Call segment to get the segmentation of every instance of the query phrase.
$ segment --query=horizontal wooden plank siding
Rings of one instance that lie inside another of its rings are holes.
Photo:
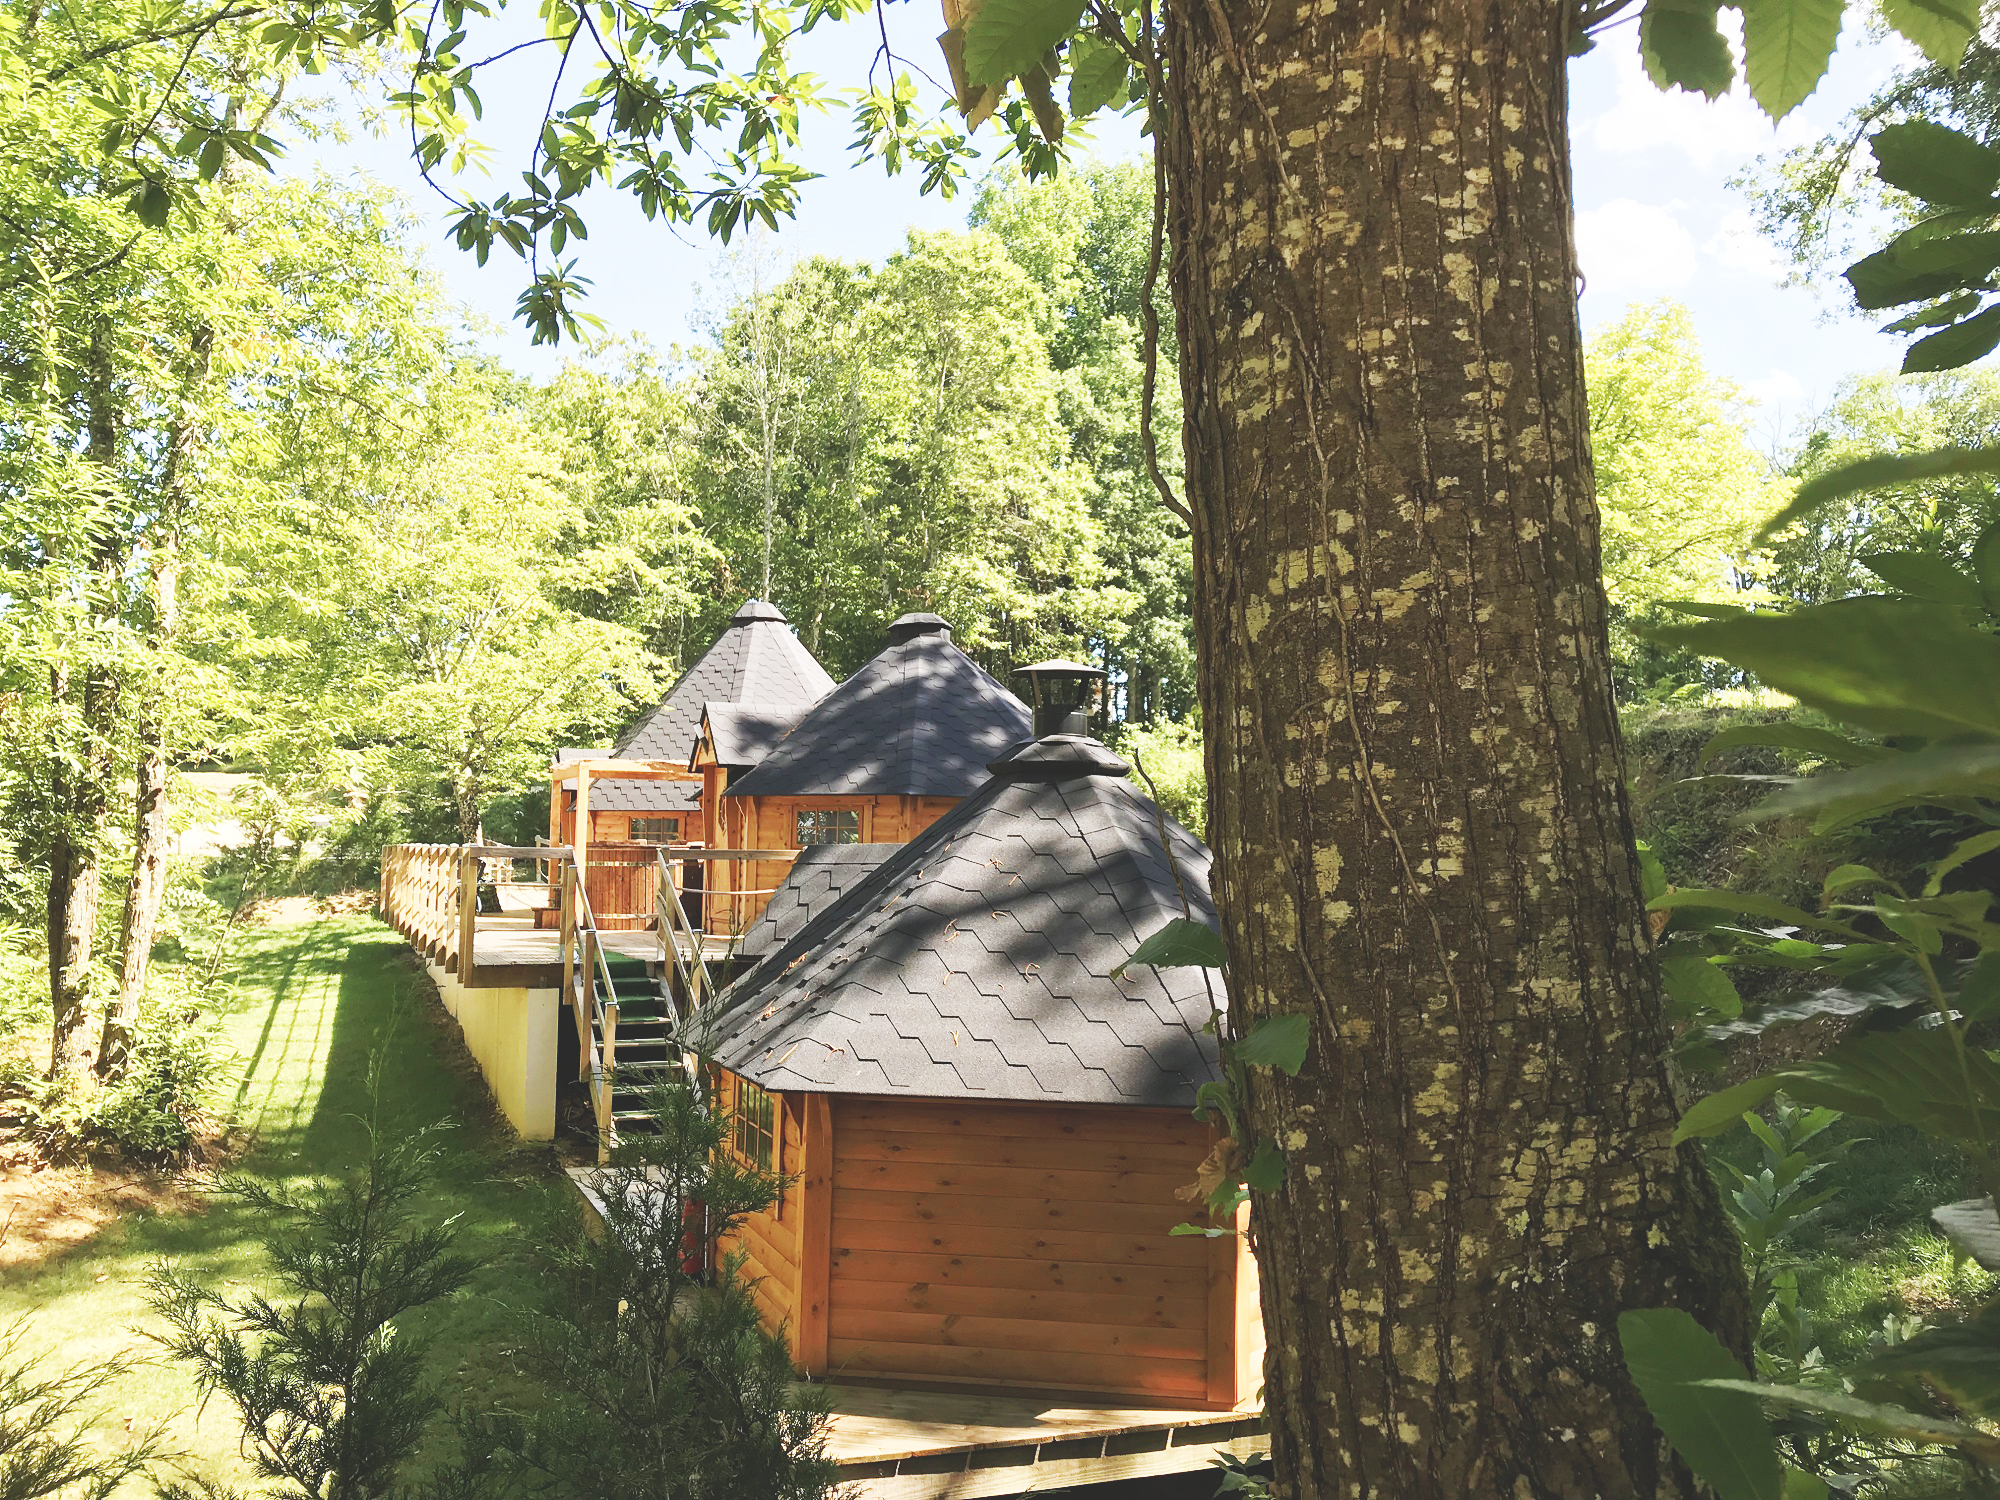
[[[1140,1398],[1200,1402],[1209,1398],[1210,1277],[1207,1241],[1168,1233],[1190,1216],[1174,1190],[1191,1181],[1210,1144],[1207,1129],[1181,1112],[1097,1106],[1070,1108],[841,1097],[833,1100],[834,1135],[828,1364],[830,1373],[1102,1391]]]
[[[741,1275],[756,1282],[754,1296],[766,1326],[794,1338],[798,1305],[801,1185],[796,1176],[803,1157],[803,1116],[781,1096],[774,1096],[773,1118],[779,1132],[773,1171],[793,1176],[781,1199],[768,1210],[745,1219],[734,1233],[718,1240],[718,1251],[724,1256],[740,1251],[745,1257]],[[719,1083],[723,1110],[734,1111],[735,1079],[725,1072]]]

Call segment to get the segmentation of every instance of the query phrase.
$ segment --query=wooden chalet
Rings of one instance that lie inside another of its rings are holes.
[[[935,614],[908,614],[893,622],[885,649],[796,720],[780,738],[742,713],[709,718],[694,748],[693,765],[704,773],[715,843],[735,849],[786,850],[829,844],[903,843],[917,837],[987,782],[989,762],[1035,733],[1029,708],[952,643],[949,625]],[[716,870],[708,896],[708,931],[743,932],[787,873],[785,865],[751,864]]]
[[[731,1150],[750,1164],[791,1178],[780,1202],[745,1225],[730,1247],[745,1253],[765,1318],[786,1329],[801,1368],[832,1379],[1091,1392],[1146,1404],[1228,1411],[1250,1403],[1259,1385],[1263,1343],[1254,1265],[1242,1236],[1172,1236],[1171,1229],[1200,1212],[1177,1196],[1215,1142],[1190,1113],[1200,1084],[1220,1077],[1214,1038],[1203,1030],[1220,998],[1216,977],[1197,969],[1115,971],[1146,936],[1184,913],[1213,923],[1207,850],[1128,781],[1126,764],[1094,739],[1054,734],[1017,747],[990,766],[990,779],[907,842],[807,849],[744,941],[750,966],[703,1018],[733,1122]]]
[[[632,726],[611,751],[566,748],[553,766],[549,843],[574,850],[601,925],[610,930],[648,926],[652,922],[659,846],[713,846],[714,803],[721,789],[690,763],[706,710],[715,705],[720,720],[754,722],[764,729],[760,743],[767,748],[834,688],[833,680],[794,634],[778,606],[753,598],[746,601],[708,650],[679,678],[660,704]],[[688,861],[681,882],[698,924],[702,866]]]

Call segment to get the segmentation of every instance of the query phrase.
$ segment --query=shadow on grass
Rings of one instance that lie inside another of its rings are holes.
[[[235,1170],[273,1182],[345,1174],[366,1157],[369,1057],[386,1041],[380,1128],[401,1133],[439,1123],[437,1176],[421,1210],[427,1219],[456,1218],[461,1246],[481,1267],[468,1291],[412,1317],[408,1331],[434,1339],[431,1365],[448,1398],[478,1404],[515,1387],[510,1355],[537,1284],[527,1254],[531,1235],[565,1191],[548,1148],[521,1145],[498,1118],[449,1021],[407,947],[393,932],[366,917],[247,932],[237,953],[231,990],[219,1007],[226,1043],[240,1070],[219,1102],[245,1146]],[[0,1287],[0,1319],[29,1318],[29,1343],[67,1361],[149,1351],[143,1281],[151,1267],[166,1258],[210,1283],[271,1290],[255,1217],[227,1195],[208,1195],[200,1211],[130,1213],[69,1253],[13,1269]],[[218,1406],[194,1422],[194,1391],[180,1367],[153,1361],[110,1390],[106,1441],[119,1441],[122,1422],[170,1421],[171,1438],[211,1472],[240,1477],[233,1424]]]

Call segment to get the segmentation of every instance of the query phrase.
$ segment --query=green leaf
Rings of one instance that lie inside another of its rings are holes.
[[[1844,722],[1875,733],[1943,738],[1968,734],[2000,735],[2000,638],[1966,625],[1955,610],[1897,599],[1861,598],[1792,611],[1652,627],[1645,632],[1650,638],[1725,660],[1756,675],[1764,684]]]
[[[1310,1018],[1301,1012],[1266,1017],[1257,1023],[1246,1037],[1231,1044],[1230,1055],[1234,1060],[1249,1066],[1270,1066],[1279,1068],[1290,1076],[1297,1076],[1305,1058],[1310,1040]]]
[[[2000,1271],[2000,1215],[1989,1196],[1939,1206],[1931,1212],[1933,1220],[1948,1239],[1988,1271]]]
[[[1875,1355],[1865,1366],[1871,1374],[1922,1376],[1926,1385],[1942,1389],[1957,1410],[1989,1419],[2000,1413],[2000,1316],[1990,1307],[1967,1321],[1926,1328]],[[1994,1230],[2000,1230],[2000,1220],[1994,1220]]]
[[[1882,877],[1865,865],[1855,864],[1843,864],[1830,872],[1823,883],[1823,896],[1829,897],[1837,892],[1859,885],[1880,882]]]
[[[1122,978],[1128,969],[1138,964],[1158,967],[1224,967],[1228,959],[1219,934],[1205,924],[1184,918],[1174,918],[1143,941],[1138,949],[1111,973],[1114,979]]]
[[[1932,307],[1905,316],[1883,326],[1880,332],[1892,334],[1908,333],[1955,322],[1978,307],[1982,298],[1977,292],[1963,291]]]
[[[164,182],[148,179],[132,195],[128,205],[147,228],[162,229],[167,225],[172,207],[170,191]]]
[[[1662,979],[1679,1018],[1700,1019],[1711,1013],[1730,1019],[1741,1014],[1742,999],[1726,972],[1704,957],[1667,958],[1661,965]]]
[[[1083,0],[987,0],[968,24],[965,46],[965,67],[971,83],[998,86],[1037,66],[1043,55],[1074,33],[1084,10]]]
[[[1619,1337],[1627,1368],[1653,1416],[1683,1461],[1724,1500],[1782,1500],[1782,1470],[1770,1425],[1757,1399],[1715,1388],[1716,1379],[1742,1381],[1744,1370],[1719,1341],[1683,1310],[1664,1308],[1627,1311],[1618,1320]]]
[[[1937,553],[1923,551],[1863,553],[1858,560],[1897,593],[1978,611],[1984,604],[1978,584]]]
[[[1803,483],[1791,502],[1759,530],[1756,542],[1765,542],[1789,525],[1835,500],[1872,490],[1894,488],[1933,478],[2000,473],[2000,447],[1954,447],[1917,454],[1882,454],[1863,459],[1823,473]]]
[[[1830,731],[1791,722],[1781,722],[1763,725],[1738,725],[1723,730],[1709,740],[1702,750],[1701,761],[1710,763],[1720,751],[1742,745],[1758,745],[1795,750],[1846,766],[1866,764],[1878,761],[1894,753],[1886,747],[1861,743]]]
[[[1068,58],[1071,71],[1068,96],[1071,117],[1078,119],[1085,118],[1110,104],[1125,92],[1129,75],[1129,63],[1124,53],[1097,37],[1085,33],[1077,36],[1070,46]]]
[[[1980,584],[1983,599],[1988,612],[2000,617],[2000,520],[1983,529],[1975,540],[1970,552],[1970,561],[1973,574]]]
[[[1745,76],[1753,98],[1774,121],[1780,120],[1812,93],[1824,75],[1839,38],[1845,0],[1743,0]]]
[[[1664,894],[1670,886],[1662,863],[1643,840],[1637,843],[1637,853],[1640,870],[1642,900],[1649,902]]]
[[[1902,374],[1932,373],[1961,367],[1984,357],[2000,344],[2000,306],[1995,306],[1919,340],[1907,350],[1901,366]]]
[[[1867,941],[1865,935],[1838,920],[1813,915],[1780,900],[1760,893],[1704,888],[1682,888],[1668,893],[1647,904],[1649,910],[1672,910],[1690,907],[1718,910],[1741,916],[1758,918],[1789,926],[1830,932],[1859,941]]]
[[[1986,206],[2000,180],[2000,154],[1969,136],[1934,122],[1919,120],[1889,126],[1872,136],[1869,144],[1876,159],[1878,176],[1886,183],[1930,203],[1963,207]]]
[[[1803,1102],[1820,1104],[1877,1119],[1894,1120],[1984,1153],[2000,1136],[2000,1067],[1985,1053],[1969,1046],[1960,1051],[1948,1029],[1907,1027],[1896,1031],[1864,1033],[1845,1041],[1824,1056],[1776,1070],[1785,1091]]]
[[[2000,1016],[2000,951],[1988,949],[1962,971],[1950,1000],[1952,1007],[1960,1012],[1966,1025],[1977,1025]]]
[[[1902,805],[1951,805],[1956,798],[2000,794],[2000,744],[1978,743],[1931,746],[1919,751],[1893,752],[1883,761],[1856,769],[1795,780],[1752,810],[1751,819],[1816,814],[1819,831]]]
[[[1830,1493],[1827,1483],[1816,1475],[1788,1466],[1784,1470],[1783,1500],[1828,1500]]]
[[[1739,1084],[1699,1100],[1687,1110],[1675,1132],[1675,1143],[1720,1134],[1741,1122],[1743,1115],[1760,1105],[1780,1088],[1782,1080],[1775,1075],[1765,1075]]]
[[[1978,0],[1878,0],[1883,18],[1934,63],[1955,71],[1979,23]]]
[[[2000,262],[2000,231],[1980,227],[1972,232],[1960,232],[1971,226],[1985,226],[1992,222],[1991,210],[1948,212],[1918,224],[1897,237],[1891,246],[1899,262],[1913,272],[1949,272],[1964,281],[1979,281]]]
[[[1869,1402],[1839,1392],[1769,1384],[1739,1379],[1704,1380],[1703,1385],[1719,1390],[1734,1391],[1834,1416],[1850,1424],[1903,1439],[1925,1443],[1969,1446],[1981,1452],[2000,1445],[1974,1428],[1956,1422]]]
[[[1727,92],[1735,78],[1735,66],[1730,47],[1716,25],[1717,4],[1674,4],[1651,0],[1639,20],[1639,42],[1642,60],[1653,83],[1662,90],[1675,87],[1715,100]]]
[[[1261,1193],[1272,1193],[1280,1190],[1284,1184],[1285,1157],[1275,1141],[1265,1138],[1260,1141],[1253,1159],[1244,1170],[1243,1182],[1250,1188]]]
[[[1943,879],[1970,860],[2000,848],[2000,829],[1994,829],[1968,838],[1960,842],[1945,856],[1931,866],[1932,873],[1925,889],[1925,895],[1936,895],[1941,889]]]
[[[1964,279],[1955,272],[1917,271],[1905,265],[1894,249],[1882,249],[1850,264],[1843,273],[1853,292],[1858,307],[1864,310],[1876,310],[1941,296],[1961,289]]]

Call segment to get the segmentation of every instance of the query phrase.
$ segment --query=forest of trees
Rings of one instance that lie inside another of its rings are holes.
[[[1740,1260],[1749,1167],[1721,1187],[1684,1124],[1690,1052],[1752,1001],[1791,1002],[1744,971],[1830,975],[1827,1014],[1896,1012],[1920,977],[1935,1023],[1879,1029],[1952,1049],[1965,1091],[1919,1105],[1910,1074],[1783,1063],[1800,1104],[1870,1116],[1964,1146],[1982,1192],[1998,1105],[1976,1031],[1999,931],[1978,861],[1998,849],[1986,666],[2000,612],[1999,54],[1971,0],[1887,0],[1866,10],[1923,52],[1841,133],[1771,164],[1752,188],[1764,226],[1804,274],[1904,313],[1905,370],[1846,383],[1826,409],[1776,438],[1704,363],[1689,313],[1639,304],[1585,337],[1577,306],[1562,70],[1596,32],[1636,20],[1647,71],[1710,99],[1742,82],[1774,119],[1818,84],[1848,8],[1840,0],[1400,0],[1305,8],[1269,27],[1235,4],[1155,10],[1147,0],[950,10],[945,56],[956,96],[928,112],[896,60],[852,94],[857,150],[971,192],[966,228],[912,233],[879,265],[783,257],[802,106],[824,91],[793,67],[792,43],[861,6],[544,6],[540,43],[596,50],[594,81],[551,95],[520,192],[453,200],[458,247],[523,253],[521,318],[572,356],[529,380],[487,353],[418,251],[407,208],[369,185],[268,170],[281,143],[333,128],[296,98],[300,74],[332,67],[371,100],[389,96],[421,162],[445,183],[481,107],[470,60],[483,7],[0,7],[0,977],[8,984],[8,1087],[51,1116],[117,1094],[143,1055],[172,1068],[152,966],[209,875],[169,861],[170,836],[191,815],[183,777],[202,768],[247,772],[251,859],[364,883],[379,849],[530,829],[539,775],[558,746],[604,742],[655,699],[747,594],[769,596],[837,676],[878,649],[891,619],[935,609],[1000,676],[1050,654],[1101,663],[1112,674],[1117,740],[1154,752],[1174,803],[1206,826],[1229,970],[1231,1046],[1261,1020],[1305,1015],[1302,1067],[1256,1068],[1236,1103],[1283,1176],[1252,1183],[1278,1493],[1694,1495],[1689,1467],[1730,1496],[1825,1495],[1806,1439],[1736,1487],[1706,1468],[1673,1403],[1710,1399],[1603,1336],[1623,1313],[1672,1310],[1723,1360],[1707,1369],[1819,1378],[1766,1339],[1787,1306],[1765,1262]],[[703,327],[587,343],[578,320],[585,192],[624,188],[650,217],[699,222],[729,240]],[[1696,784],[1722,748],[1794,809],[1783,845],[1754,844],[1728,821],[1747,804],[1682,817],[1657,789]],[[1989,1480],[1987,1386],[1907,1385],[1918,1419],[1819,1411],[1952,1447]],[[1109,110],[1140,113],[1151,159],[1067,161],[1063,124]],[[1779,1085],[1755,1078],[1695,1109],[1704,1129],[1733,1123]],[[975,184],[964,130],[989,117],[1016,158]],[[1872,774],[1829,812],[1796,779]],[[1766,1173],[1807,1169],[1784,1140]]]

